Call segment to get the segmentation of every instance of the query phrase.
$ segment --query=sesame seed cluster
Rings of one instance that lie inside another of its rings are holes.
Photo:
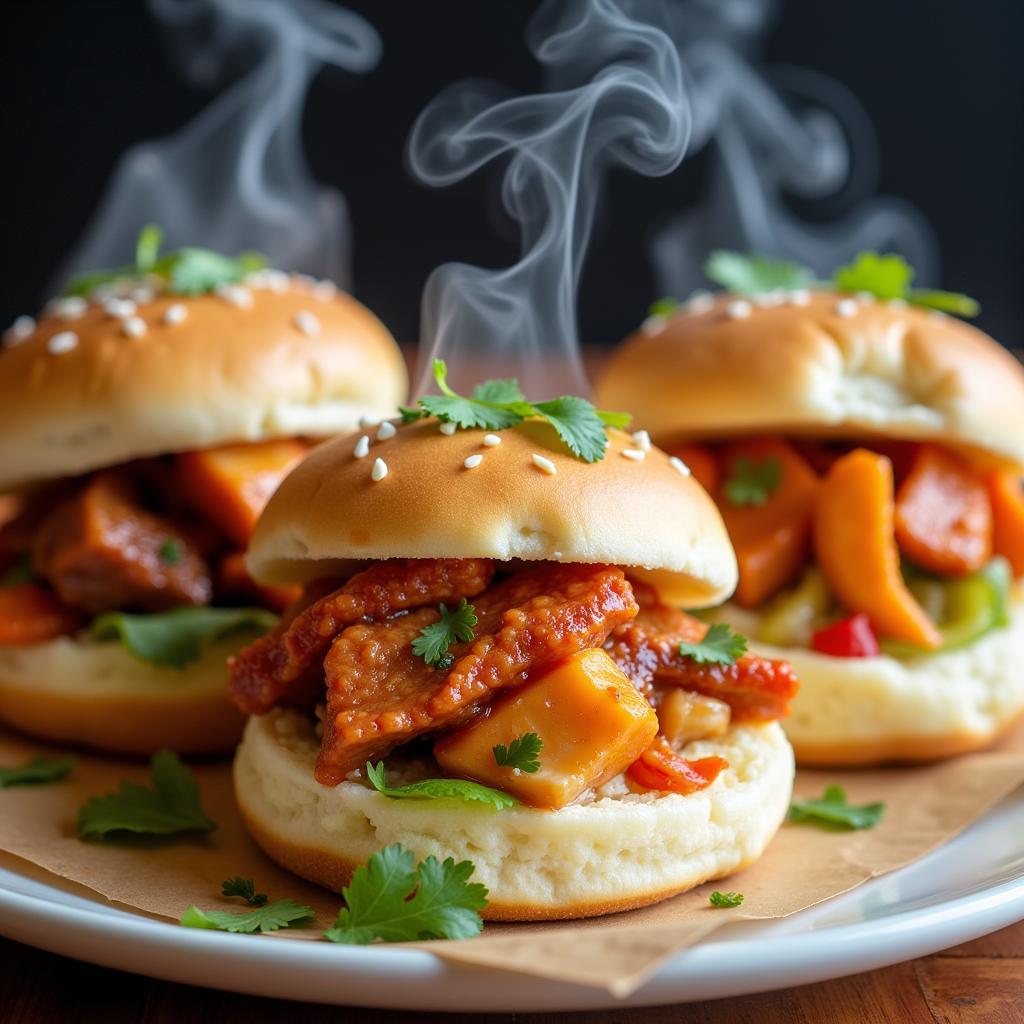
[[[141,340],[155,328],[178,326],[188,319],[189,311],[186,302],[175,302],[165,308],[158,322],[149,322],[141,315],[146,305],[167,294],[166,280],[156,275],[138,275],[100,284],[86,296],[66,296],[53,299],[43,309],[41,319],[52,318],[69,326],[49,336],[45,344],[49,355],[60,356],[77,349],[80,337],[72,325],[94,307],[100,307],[106,316],[119,321],[121,334],[128,339]],[[337,286],[331,281],[302,274],[289,274],[279,270],[266,268],[249,273],[241,283],[220,285],[211,294],[240,310],[252,309],[255,291],[267,291],[281,295],[293,288],[304,289],[317,303],[329,302],[337,293]],[[2,335],[0,351],[30,342],[39,325],[34,317],[22,315]],[[292,327],[305,337],[314,338],[322,332],[320,320],[312,309],[302,309],[292,317]]]

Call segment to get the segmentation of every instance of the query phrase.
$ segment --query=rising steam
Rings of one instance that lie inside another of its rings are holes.
[[[823,277],[864,249],[901,252],[917,269],[919,281],[926,283],[937,277],[936,242],[923,216],[905,202],[890,198],[870,198],[877,185],[874,135],[859,104],[842,86],[822,75],[792,68],[778,69],[769,77],[746,56],[764,36],[776,7],[775,0],[686,0],[666,6],[659,0],[635,0],[629,9],[636,18],[653,11],[669,20],[669,31],[679,50],[693,111],[692,151],[711,145],[711,162],[707,190],[696,208],[677,215],[655,236],[652,253],[658,279],[657,293],[684,296],[706,283],[701,269],[711,249],[727,248],[798,260]],[[813,210],[814,201],[841,198],[849,212],[836,222],[812,223],[793,212],[789,198],[796,197]]]
[[[169,41],[186,77],[199,85],[214,86],[239,64],[252,67],[176,135],[134,146],[122,156],[94,220],[63,270],[64,279],[75,270],[122,264],[130,259],[139,227],[149,220],[164,225],[168,246],[199,245],[230,253],[257,248],[275,265],[348,283],[349,224],[345,201],[339,192],[319,185],[312,179],[301,148],[301,117],[309,83],[320,68],[327,64],[353,72],[369,72],[379,60],[381,47],[377,33],[365,20],[324,0],[149,0],[150,9],[169,31]]]
[[[410,138],[409,157],[413,172],[423,181],[439,187],[461,180],[493,160],[503,158],[502,204],[520,226],[522,257],[512,268],[492,270],[455,263],[439,267],[429,278],[423,297],[419,393],[430,389],[430,357],[447,358],[457,383],[466,386],[484,373],[516,375],[530,397],[548,397],[562,390],[582,394],[589,390],[577,350],[576,290],[591,229],[603,169],[615,163],[649,175],[664,175],[679,165],[691,127],[677,52],[670,38],[652,24],[630,18],[614,0],[548,1],[529,24],[526,41],[537,60],[580,83],[561,91],[511,98],[492,83],[464,82],[445,89],[419,116]]]

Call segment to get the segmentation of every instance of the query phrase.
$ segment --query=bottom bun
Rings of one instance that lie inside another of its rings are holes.
[[[785,726],[800,765],[821,767],[864,766],[888,762],[920,762],[953,756],[989,746],[1024,716],[1024,602],[1019,597],[1012,605],[1010,623],[964,648],[906,662],[885,656],[869,658],[835,658],[804,649],[782,648],[756,643],[750,645],[759,654],[789,660],[800,681],[800,690]],[[738,627],[756,635],[756,623],[746,611],[735,615],[727,609],[723,614]]]
[[[256,841],[271,858],[300,876],[340,892],[355,868],[384,846],[398,842],[421,858],[429,856],[474,862],[473,881],[485,884],[490,900],[482,916],[488,920],[522,921],[580,918],[641,907],[685,891],[708,880],[724,877],[758,859],[781,823],[789,806],[794,768],[791,748],[778,724],[732,727],[722,738],[691,743],[685,756],[723,755],[730,765],[707,790],[689,795],[629,792],[620,775],[591,799],[554,812],[519,806],[499,811],[457,802],[400,800],[386,797],[356,781],[325,788],[312,778],[319,745],[311,721],[295,712],[280,710],[249,722],[235,761],[235,791],[243,819]]]
[[[238,650],[239,642],[227,640],[208,646],[200,659],[182,670],[156,667],[136,659],[120,644],[64,637],[31,646],[0,646],[0,719],[18,729],[50,741],[87,746],[114,753],[147,755],[165,748],[184,754],[226,753],[233,749],[242,733],[245,719],[227,697],[226,658]]]

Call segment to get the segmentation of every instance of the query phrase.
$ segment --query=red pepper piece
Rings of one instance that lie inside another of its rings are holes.
[[[880,646],[867,614],[857,613],[849,618],[814,632],[812,639],[812,646],[815,651],[835,657],[853,658],[877,656],[880,652]]]
[[[728,765],[727,760],[715,756],[689,761],[678,756],[663,737],[659,737],[627,770],[628,777],[637,784],[649,789],[688,794],[707,788]]]

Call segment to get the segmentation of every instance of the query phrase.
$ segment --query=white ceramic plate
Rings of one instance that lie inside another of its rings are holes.
[[[730,996],[814,982],[868,970],[924,955],[1004,927],[1024,918],[1024,788],[954,840],[914,864],[785,921],[743,922],[721,928],[710,940],[669,960],[638,992],[621,1002],[602,990],[447,964],[425,951],[382,947],[354,948],[185,929],[116,910],[0,868],[0,934],[81,960],[175,981],[266,996],[375,1007],[447,1011],[553,1011],[654,1005]]]

